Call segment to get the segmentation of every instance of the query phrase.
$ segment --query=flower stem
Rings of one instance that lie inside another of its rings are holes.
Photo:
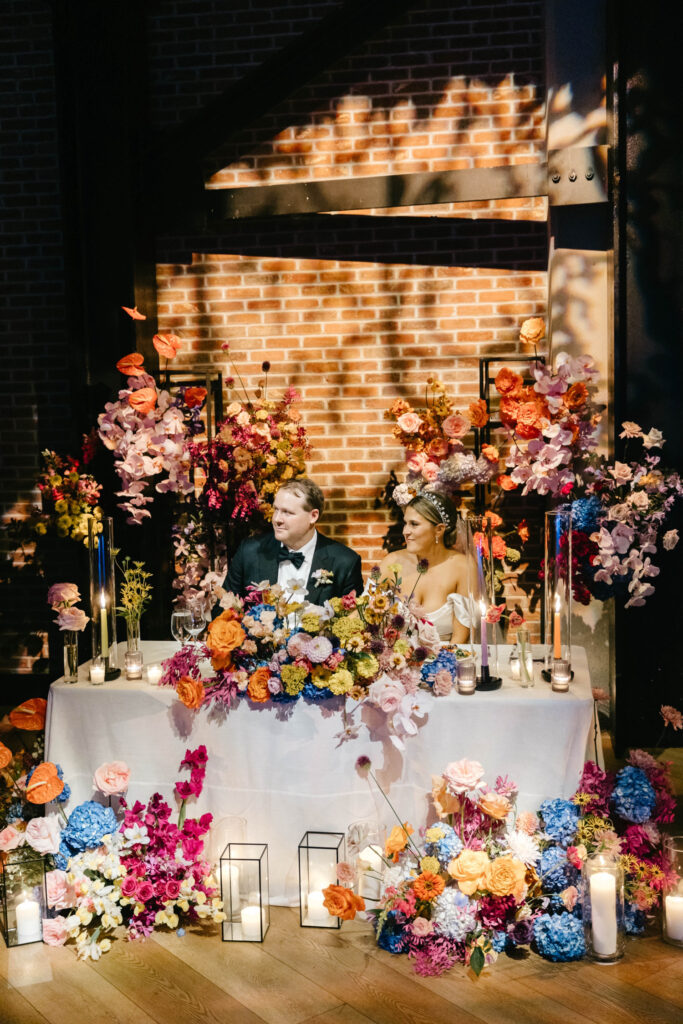
[[[419,861],[420,857],[420,852],[411,838],[395,808],[379,783],[372,769],[369,773],[399,823],[399,824],[407,839],[407,843],[411,846]]]

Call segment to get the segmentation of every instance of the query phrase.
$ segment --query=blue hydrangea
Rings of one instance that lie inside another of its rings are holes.
[[[245,614],[250,615],[255,621],[260,621],[264,612],[276,612],[276,608],[271,605],[263,603],[250,606],[245,609]],[[276,616],[274,620],[274,626],[276,627],[282,624],[282,620]]]
[[[547,800],[540,805],[540,812],[543,818],[545,832],[551,839],[568,846],[576,832],[578,826],[579,812],[578,808],[570,802],[559,798]]]
[[[566,850],[558,845],[546,849],[541,853],[540,869],[543,891],[547,893],[559,893],[569,886],[575,884],[578,877],[578,870],[569,863],[566,858]]]
[[[493,935],[491,942],[495,952],[499,953],[504,951],[507,943],[507,933],[504,931],[496,931]]]
[[[428,834],[433,829],[437,829],[443,833],[443,837],[436,840],[430,840],[427,836],[425,846],[426,854],[437,858],[441,864],[445,866],[455,857],[459,855],[463,848],[463,844],[459,837],[450,825],[437,821],[426,830]]]
[[[613,806],[618,815],[628,821],[639,824],[645,822],[651,817],[656,801],[656,793],[642,769],[628,765],[617,772],[616,783],[612,796]]]
[[[431,918],[437,932],[456,941],[463,941],[470,932],[474,931],[477,925],[476,906],[470,899],[457,888],[447,888],[438,896],[433,905]]]
[[[11,824],[24,819],[24,813],[22,801],[14,801],[9,806],[7,810],[6,817],[7,824]]]
[[[318,688],[309,680],[304,686],[300,696],[312,701],[319,701],[327,699],[335,695],[328,687]]]
[[[377,943],[379,947],[389,952],[396,954],[402,952],[404,943],[403,929],[403,925],[398,923],[397,916],[395,911],[389,911],[386,916],[381,932],[377,935]]]
[[[585,954],[585,946],[583,925],[577,918],[567,912],[556,915],[543,914],[539,916],[534,923],[534,938],[539,954],[543,957],[552,961],[561,962],[581,959]]]
[[[646,914],[632,903],[626,902],[624,909],[624,926],[627,934],[638,935],[644,932],[646,924]]]
[[[599,527],[599,521],[602,509],[600,499],[592,495],[591,497],[578,499],[571,504],[572,522],[573,529],[589,534],[597,531]]]
[[[56,859],[58,867],[64,869],[69,858],[75,854],[98,847],[104,835],[114,833],[117,828],[117,820],[113,809],[92,801],[86,801],[75,808],[70,817],[68,823],[61,836],[60,850]]]
[[[455,653],[444,649],[440,651],[438,655],[435,659],[424,664],[421,671],[422,680],[429,685],[433,685],[436,674],[440,671],[445,669],[455,679],[457,667],[457,660]]]

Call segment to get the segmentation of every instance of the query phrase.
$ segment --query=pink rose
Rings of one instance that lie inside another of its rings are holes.
[[[609,469],[609,472],[614,478],[617,483],[625,483],[632,479],[632,472],[630,468],[627,464],[615,461],[614,466]]]
[[[356,872],[353,866],[347,862],[339,862],[337,865],[337,879],[341,885],[348,886],[352,886],[356,878]]]
[[[95,788],[106,795],[115,795],[124,793],[128,786],[130,778],[130,772],[127,765],[121,761],[115,761],[108,763],[104,763],[95,771],[93,780]]]
[[[439,470],[438,464],[429,461],[422,467],[422,475],[425,480],[430,483],[435,481],[437,478]]]
[[[663,539],[663,548],[668,551],[674,549],[679,540],[678,529],[673,529],[665,532]]]
[[[386,714],[390,714],[394,712],[399,708],[401,701],[406,695],[406,689],[398,682],[391,679],[384,674],[369,687],[368,694],[370,701],[380,708]]]
[[[419,937],[423,937],[432,933],[434,928],[433,923],[422,917],[418,917],[412,922],[410,927],[413,934]]]
[[[572,912],[575,906],[578,898],[578,889],[574,886],[570,886],[560,894],[567,911]]]
[[[453,439],[458,439],[464,436],[471,428],[471,424],[470,420],[460,413],[454,413],[445,419],[442,424],[442,429],[445,435]]]
[[[414,473],[420,473],[428,460],[427,455],[423,452],[412,452],[407,459],[407,466],[410,471]]]
[[[72,607],[61,610],[56,620],[60,630],[81,631],[85,628],[90,618],[80,608]]]
[[[505,602],[500,605],[493,605],[488,608],[486,614],[486,622],[490,624],[498,623],[505,608]]]
[[[420,645],[424,647],[431,653],[437,654],[440,649],[441,643],[438,631],[434,625],[427,619],[418,621],[417,633]]]
[[[58,583],[53,585],[49,588],[47,600],[49,604],[56,610],[58,606],[63,604],[68,605],[76,602],[81,599],[80,593],[78,587],[72,583]]]
[[[43,942],[52,946],[58,946],[62,945],[66,942],[67,936],[66,919],[59,915],[58,917],[49,919],[43,919],[42,924],[42,930]]]
[[[13,825],[9,825],[0,832],[0,851],[7,852],[15,849],[25,843],[25,833],[18,830]]]
[[[447,669],[440,669],[435,676],[433,686],[433,694],[438,697],[446,696],[451,692],[453,683],[452,677]]]
[[[149,881],[143,880],[138,883],[136,887],[135,893],[138,900],[143,903],[151,899],[154,895],[154,887]]]
[[[448,764],[442,775],[450,792],[457,795],[481,788],[481,783],[484,773],[484,768],[479,762],[462,759],[462,760]]]
[[[403,433],[413,434],[418,432],[422,422],[421,418],[416,413],[408,412],[399,417],[397,421],[397,424]]]
[[[177,899],[180,893],[181,883],[175,879],[168,879],[166,882],[166,899],[173,900]]]
[[[66,872],[62,870],[54,870],[46,873],[46,885],[47,905],[52,908],[59,910],[69,908],[75,906],[76,898],[73,888],[69,885]]]
[[[137,887],[137,877],[129,875],[122,880],[121,891],[123,896],[129,899],[134,898]]]
[[[35,818],[28,822],[25,835],[27,843],[37,852],[41,854],[54,854],[59,851],[61,830],[58,817],[55,813],[49,816]]]

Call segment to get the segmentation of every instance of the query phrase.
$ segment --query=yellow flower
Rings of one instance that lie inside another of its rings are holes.
[[[80,907],[77,911],[76,915],[78,919],[82,925],[87,926],[92,920],[93,916],[91,912],[84,907]]]
[[[196,902],[201,905],[205,903],[207,899],[206,893],[200,890],[196,894]]]
[[[289,694],[293,696],[301,692],[304,686],[308,672],[306,668],[302,666],[290,665],[284,665],[281,669],[281,677],[285,691]]]
[[[425,838],[429,843],[437,842],[442,839],[443,839],[446,833],[441,827],[437,825],[426,830],[425,834]]]
[[[379,624],[383,618],[383,614],[377,611],[372,607],[368,606],[364,611],[364,615],[367,622],[371,624]]]
[[[346,649],[351,652],[359,652],[363,650],[364,644],[364,640],[363,636],[359,634],[356,634],[348,638],[345,645]]]
[[[441,869],[438,859],[432,856],[426,856],[421,859],[420,864],[420,868],[423,873],[438,874]]]
[[[311,681],[317,688],[322,689],[326,687],[331,674],[329,670],[325,669],[320,666],[315,666],[311,672]]]
[[[356,665],[356,671],[358,676],[363,679],[367,679],[370,678],[376,674],[379,668],[379,664],[373,655],[367,655],[357,660]]]
[[[477,851],[465,848],[460,855],[452,860],[448,866],[448,872],[457,882],[461,891],[470,897],[475,891],[483,886],[489,859],[485,851]]]
[[[395,643],[393,649],[395,653],[401,654],[404,656],[409,655],[411,648],[409,641],[404,638],[400,637]]]
[[[68,510],[68,506],[67,502],[63,499],[58,499],[55,503],[54,509],[58,513],[62,513]]]
[[[312,633],[317,633],[320,629],[320,620],[318,616],[312,613],[305,613],[301,619],[301,627],[305,632]]]
[[[173,929],[177,928],[179,923],[179,919],[178,915],[174,913],[169,913],[171,914],[167,914],[166,920],[169,927]]]
[[[328,681],[328,686],[332,693],[336,695],[340,695],[349,691],[353,685],[353,675],[346,669],[340,668],[332,674]]]
[[[349,639],[362,631],[363,627],[362,622],[354,617],[347,617],[338,619],[331,624],[331,632],[339,639],[344,647]]]
[[[184,899],[177,901],[178,908],[184,912],[187,912],[189,909],[189,903],[187,899]]]
[[[330,600],[330,603],[335,613],[335,614],[339,614],[342,610],[343,606],[340,598],[336,597],[332,597]]]
[[[108,952],[111,948],[112,943],[110,939],[106,938],[99,941],[99,948],[102,953]]]

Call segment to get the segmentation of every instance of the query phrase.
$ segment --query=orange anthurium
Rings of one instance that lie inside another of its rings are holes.
[[[6,746],[0,742],[0,770],[4,769],[10,764],[13,759],[13,755],[11,750]]]
[[[16,728],[28,731],[39,731],[44,728],[47,702],[44,698],[33,698],[16,707],[9,715],[9,719],[12,725]]]
[[[131,308],[123,306],[121,308],[134,320],[146,320],[146,316],[138,311],[136,307]]]
[[[141,415],[145,415],[152,411],[156,405],[157,399],[157,393],[155,388],[147,387],[133,391],[129,394],[128,399],[130,406]]]
[[[143,365],[144,359],[142,353],[134,352],[123,357],[117,362],[116,367],[121,373],[127,376],[140,376],[146,373]]]
[[[207,392],[205,388],[201,387],[189,387],[185,390],[184,401],[188,408],[192,408],[201,405],[206,397]]]
[[[172,334],[156,334],[153,338],[153,344],[158,353],[167,359],[175,358],[178,349],[181,343],[180,338]]]
[[[64,787],[64,781],[59,778],[57,766],[51,762],[44,762],[37,766],[31,777],[26,789],[26,799],[30,802],[36,804],[43,804],[52,800],[62,792]]]

